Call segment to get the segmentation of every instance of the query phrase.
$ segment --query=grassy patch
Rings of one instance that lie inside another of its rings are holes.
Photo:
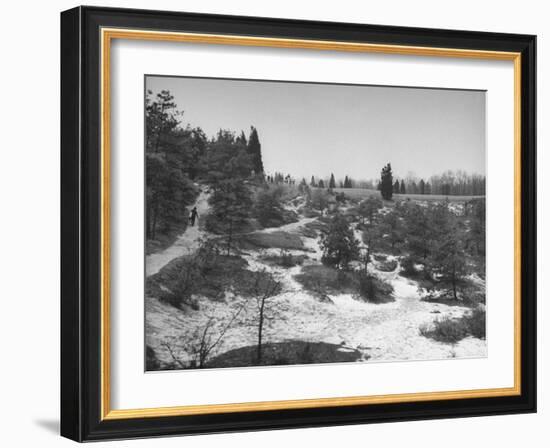
[[[296,281],[302,284],[305,289],[319,296],[324,296],[328,294],[356,293],[357,289],[356,280],[352,272],[343,271],[323,265],[310,265],[302,268],[301,272],[294,277]]]
[[[319,298],[325,300],[329,294],[353,294],[362,300],[374,303],[385,303],[394,301],[392,286],[375,276],[355,271],[346,271],[323,265],[312,265],[303,267],[300,273],[294,276],[295,280],[302,284],[305,289],[313,293]]]
[[[257,345],[254,345],[231,350],[216,357],[207,363],[207,367],[211,368],[230,367],[241,367],[263,365],[281,365],[304,364],[330,363],[341,362],[354,362],[361,358],[361,353],[354,349],[343,348],[343,346],[321,342],[309,342],[296,340],[274,343],[267,343],[262,345],[262,360],[259,365],[256,359],[257,349]]]
[[[278,266],[286,268],[290,268],[298,265],[302,265],[304,261],[310,258],[306,255],[301,254],[299,255],[294,255],[282,249],[280,255],[265,255],[261,257],[261,260],[269,264]]]
[[[234,237],[235,245],[242,249],[248,249],[275,248],[293,250],[304,250],[305,247],[299,235],[282,231],[276,231],[272,232],[259,232],[243,235],[238,235]]]
[[[433,323],[433,327],[424,326],[420,327],[419,331],[422,336],[433,339],[439,342],[450,343],[456,343],[468,336],[472,336],[480,339],[484,339],[486,335],[486,314],[485,310],[478,308],[460,318],[454,318],[446,317],[442,319],[436,319]]]

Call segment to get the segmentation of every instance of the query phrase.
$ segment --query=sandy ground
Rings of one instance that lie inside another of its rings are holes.
[[[486,341],[470,337],[455,344],[440,343],[420,335],[419,327],[430,324],[437,318],[462,316],[469,309],[421,301],[417,283],[398,275],[399,267],[393,272],[388,273],[379,271],[372,265],[373,272],[393,285],[395,302],[383,304],[370,304],[356,299],[350,294],[329,296],[333,303],[321,302],[306,291],[292,278],[301,271],[300,265],[289,269],[266,264],[259,258],[267,253],[279,253],[278,249],[264,251],[250,251],[245,257],[249,264],[249,269],[257,271],[264,270],[271,272],[283,285],[283,292],[269,301],[269,314],[273,317],[265,327],[265,341],[276,342],[293,339],[340,344],[343,350],[350,348],[359,350],[363,355],[362,360],[377,361],[404,360],[427,360],[486,356]],[[239,306],[244,308],[235,324],[227,333],[212,355],[255,343],[256,331],[254,325],[257,306],[255,300],[228,296],[226,301],[216,302],[200,297],[200,311],[183,312],[152,298],[147,298],[146,306],[147,344],[152,346],[163,361],[170,361],[170,355],[160,344],[168,340],[181,360],[189,360],[189,344],[197,330],[203,328],[210,318],[214,322],[213,333],[222,329]],[[194,248],[195,241],[187,231],[172,247],[163,252],[151,267],[157,271],[170,260]],[[302,237],[311,263],[319,263],[322,252],[317,239]],[[265,229],[264,232],[282,230],[299,234],[300,228],[316,218],[302,218],[298,222],[274,229]],[[202,194],[198,201],[203,212],[206,197]],[[289,251],[297,254],[305,252]]]

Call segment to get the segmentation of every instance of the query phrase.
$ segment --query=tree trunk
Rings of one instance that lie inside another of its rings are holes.
[[[153,209],[153,215],[151,225],[151,239],[153,239],[154,240],[156,236],[156,231],[158,212],[158,204],[155,204],[155,206]]]
[[[456,274],[455,269],[453,266],[452,277],[452,278],[453,296],[455,300],[458,300],[457,296],[456,281]]]
[[[232,240],[233,230],[233,221],[230,217],[230,223],[228,235],[227,252],[227,256],[231,255],[230,254]]]
[[[264,312],[265,298],[262,298],[260,309],[259,318],[258,329],[258,333],[257,356],[257,364],[261,366],[262,356],[262,338],[264,318]]]

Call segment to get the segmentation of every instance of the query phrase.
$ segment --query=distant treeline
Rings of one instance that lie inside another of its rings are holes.
[[[403,179],[396,178],[392,178],[393,194],[419,194],[475,196],[481,196],[485,195],[485,187],[486,177],[478,174],[469,174],[461,170],[454,171],[449,170],[440,175],[435,175],[426,180],[422,178],[418,178],[409,176]],[[298,184],[307,185],[314,188],[340,188],[381,189],[381,180],[356,180],[347,175],[342,179],[338,179],[332,174],[327,178],[312,176],[308,183],[304,177]],[[289,174],[276,172],[272,175],[266,176],[266,180],[270,183],[281,184],[295,184],[297,180]]]

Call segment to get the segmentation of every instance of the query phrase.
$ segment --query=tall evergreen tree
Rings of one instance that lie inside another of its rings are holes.
[[[248,141],[247,150],[248,154],[251,156],[253,168],[256,175],[263,175],[264,169],[262,160],[261,147],[257,130],[256,128],[252,126],[250,134]]]
[[[393,177],[391,165],[389,162],[381,171],[380,188],[381,194],[384,200],[392,200],[393,190]]]
[[[401,180],[400,187],[400,194],[406,194],[406,190],[404,180]]]
[[[318,183],[318,187],[321,188],[325,188],[325,187],[323,179],[320,179]]]
[[[336,188],[336,185],[334,175],[335,174],[331,173],[329,184],[329,188],[332,189]]]
[[[241,131],[241,133],[237,138],[237,142],[242,144],[246,146],[248,145],[248,142],[245,134],[244,131]]]
[[[314,176],[311,176],[310,186],[312,187],[316,187],[317,186],[315,180]]]
[[[425,194],[425,183],[423,179],[421,179],[419,185],[419,193],[423,195]]]
[[[400,185],[398,180],[396,179],[394,184],[393,185],[393,193],[395,194],[399,194],[400,190]]]

